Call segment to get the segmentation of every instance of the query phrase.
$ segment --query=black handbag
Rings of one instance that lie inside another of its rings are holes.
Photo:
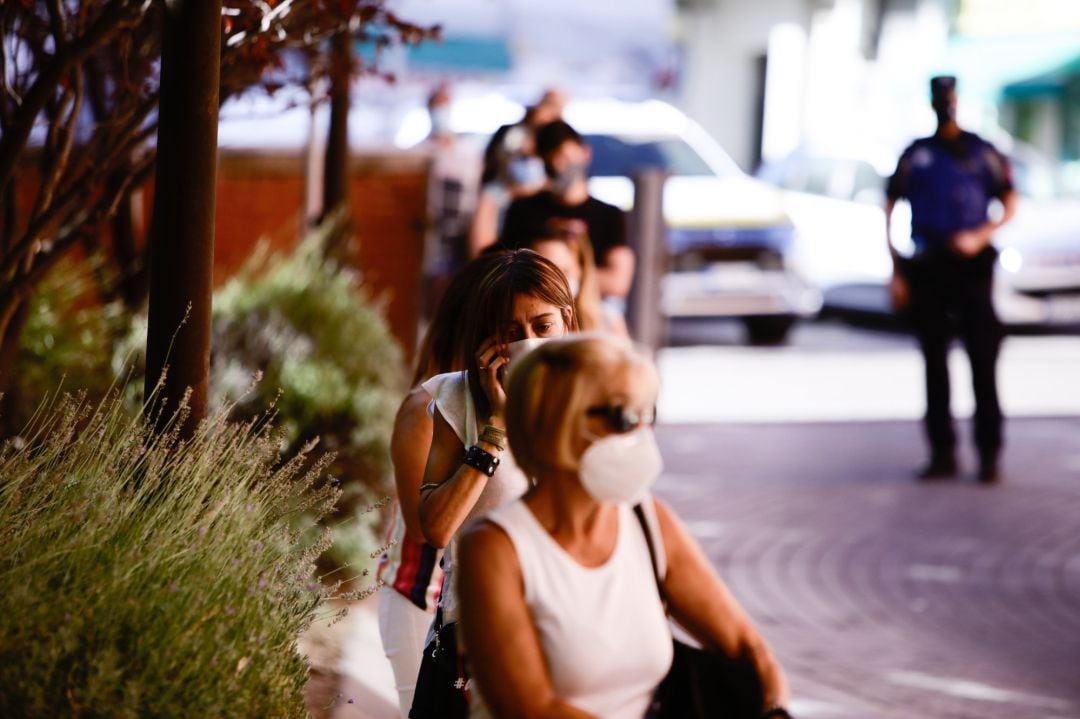
[[[764,702],[764,687],[750,656],[745,652],[732,658],[725,653],[695,647],[673,638],[674,657],[671,668],[656,690],[652,704],[647,714],[647,719],[760,719]],[[667,604],[662,582],[659,575],[654,542],[641,505],[635,505],[633,509],[647,542],[654,575],[661,598]]]
[[[435,624],[435,636],[425,649],[422,657],[412,704],[409,714],[409,719],[467,719],[469,713],[468,676],[464,660],[457,648],[457,623],[443,624],[441,607],[436,611]]]

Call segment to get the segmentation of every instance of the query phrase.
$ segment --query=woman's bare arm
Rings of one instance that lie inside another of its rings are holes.
[[[442,548],[446,546],[464,521],[484,490],[488,478],[483,472],[462,463],[465,452],[464,446],[454,431],[436,409],[431,447],[424,473],[423,483],[438,485],[420,493],[419,508],[420,527],[426,540],[435,547]],[[477,444],[488,453],[498,454],[498,448],[482,441]]]
[[[764,639],[713,569],[703,551],[674,513],[664,503],[656,500],[656,510],[667,558],[667,570],[663,585],[672,617],[705,646],[723,650],[731,656],[747,651],[758,670],[764,687],[765,706],[785,706],[789,699],[787,683],[782,671]]]
[[[406,537],[415,542],[425,541],[419,518],[420,487],[423,481],[426,466],[432,443],[433,421],[427,410],[431,397],[423,388],[414,388],[406,397],[400,406],[395,419],[390,449],[398,498],[405,526]]]
[[[511,541],[501,529],[487,522],[481,522],[467,531],[458,544],[460,614],[459,625],[472,676],[492,714],[497,717],[511,716],[544,719],[590,719],[591,715],[568,704],[555,695],[535,627],[524,600],[524,586],[519,562]]]

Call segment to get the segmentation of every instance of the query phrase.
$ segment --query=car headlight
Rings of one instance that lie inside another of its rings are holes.
[[[1023,258],[1019,251],[1013,247],[1006,247],[999,253],[998,261],[1002,268],[1009,273],[1015,273],[1019,272],[1023,265]]]

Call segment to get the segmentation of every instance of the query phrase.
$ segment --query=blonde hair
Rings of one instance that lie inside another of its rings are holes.
[[[628,340],[608,334],[584,333],[570,337],[547,342],[517,361],[509,377],[505,415],[508,439],[516,462],[527,476],[534,477],[556,470],[576,470],[579,458],[574,453],[573,442],[580,434],[596,378],[625,367],[634,368],[642,384],[639,390],[653,401],[660,382],[652,360]]]

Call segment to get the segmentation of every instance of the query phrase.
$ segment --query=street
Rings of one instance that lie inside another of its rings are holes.
[[[737,329],[722,325],[680,328],[681,340],[658,355],[663,384],[658,432],[667,468],[656,489],[688,524],[731,589],[768,638],[791,678],[796,716],[822,719],[885,718],[1080,718],[1080,464],[1080,337],[1009,337],[999,371],[1007,440],[1001,485],[985,487],[974,482],[975,459],[968,443],[961,453],[962,476],[954,480],[919,484],[911,473],[925,459],[919,419],[922,409],[921,360],[909,337],[826,323],[799,327],[788,347],[752,348],[740,345]],[[961,442],[969,438],[970,391],[962,352],[951,360]]]

